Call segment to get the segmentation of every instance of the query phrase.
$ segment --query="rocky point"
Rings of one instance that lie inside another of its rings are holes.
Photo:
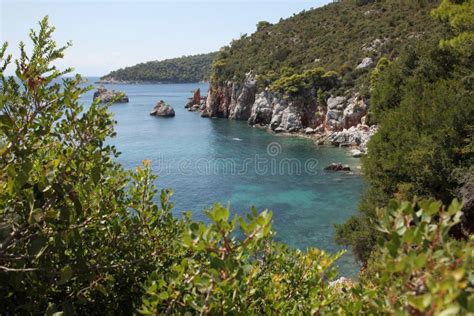
[[[315,97],[311,98],[295,97],[286,97],[267,88],[258,92],[256,76],[251,72],[246,74],[244,82],[230,81],[216,85],[211,84],[208,91],[207,97],[201,97],[199,89],[195,91],[186,106],[191,111],[200,111],[202,117],[215,117],[247,121],[250,126],[257,126],[266,127],[277,133],[290,133],[303,135],[317,139],[319,143],[328,143],[336,146],[347,147],[354,147],[353,157],[357,157],[366,154],[368,140],[377,130],[376,126],[367,126],[367,117],[369,106],[368,101],[359,94],[348,91],[343,95],[335,96],[330,96],[323,102],[317,102]]]

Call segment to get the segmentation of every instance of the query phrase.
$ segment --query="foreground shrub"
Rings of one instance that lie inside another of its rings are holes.
[[[467,315],[474,312],[474,239],[472,235],[468,240],[458,241],[451,238],[449,232],[454,226],[459,225],[462,214],[460,205],[455,199],[450,207],[446,208],[440,202],[424,201],[411,203],[391,201],[386,209],[379,210],[380,219],[378,229],[384,236],[368,264],[368,268],[363,274],[360,282],[351,292],[356,301],[348,307],[360,307],[361,312],[372,312],[378,314],[423,315]]]
[[[334,299],[333,292],[327,282],[335,277],[335,271],[332,265],[341,254],[331,256],[317,249],[310,249],[306,253],[296,250],[290,250],[286,247],[271,240],[271,213],[266,211],[257,215],[255,209],[247,221],[237,215],[229,220],[229,209],[216,204],[207,214],[212,223],[206,226],[202,223],[190,223],[180,239],[187,250],[187,256],[174,267],[172,273],[165,276],[157,274],[150,279],[141,312],[145,314],[165,313],[171,311],[209,314],[264,314],[281,313],[285,314],[306,313],[316,313],[329,308]]]
[[[386,209],[379,210],[380,220],[377,227],[382,235],[377,249],[358,282],[331,282],[335,277],[334,262],[341,254],[330,256],[317,249],[310,249],[305,253],[289,249],[271,240],[270,220],[272,213],[264,212],[258,215],[254,211],[247,221],[237,216],[229,220],[229,209],[216,204],[207,214],[212,222],[207,226],[202,223],[189,223],[180,240],[187,251],[186,256],[174,266],[171,273],[164,275],[156,273],[150,277],[140,312],[144,314],[180,313],[225,314],[345,314],[452,315],[465,315],[474,312],[474,237],[464,241],[453,240],[448,232],[459,223],[462,215],[461,205],[455,200],[447,210],[440,202],[426,200],[412,203],[392,201]]]
[[[153,178],[147,169],[134,173],[126,172],[115,162],[116,150],[105,142],[108,137],[114,136],[114,122],[106,107],[94,102],[86,111],[78,102],[78,97],[90,88],[80,88],[82,80],[79,76],[69,79],[59,79],[72,70],[60,71],[50,64],[62,57],[66,47],[58,48],[51,37],[53,31],[46,18],[41,22],[39,33],[32,32],[30,37],[34,45],[32,54],[28,56],[21,43],[21,57],[16,62],[16,78],[4,76],[4,72],[11,59],[6,54],[6,43],[1,49],[0,60],[5,60],[0,70],[0,268],[0,310],[6,314],[52,312],[59,310],[68,312],[93,313],[118,310],[131,314],[142,295],[142,283],[152,271],[166,268],[172,258],[179,253],[173,245],[181,227],[170,214],[169,192],[162,192],[160,207],[150,202],[154,194]]]

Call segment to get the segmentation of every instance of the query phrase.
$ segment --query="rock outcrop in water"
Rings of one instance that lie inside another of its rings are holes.
[[[324,170],[333,171],[351,171],[350,167],[347,165],[343,165],[340,163],[332,163],[332,164],[324,168]]]
[[[359,156],[366,153],[368,140],[376,131],[376,126],[366,126],[366,118],[369,106],[366,100],[358,94],[350,93],[346,96],[330,96],[323,104],[319,104],[314,97],[284,97],[281,93],[276,93],[267,88],[260,92],[257,91],[257,80],[252,72],[246,74],[245,80],[241,83],[234,81],[229,81],[223,84],[210,86],[204,105],[201,97],[199,105],[192,104],[197,102],[196,92],[185,107],[191,110],[202,111],[201,117],[214,117],[248,121],[248,125],[267,127],[277,133],[296,133],[310,136],[336,146],[357,147],[360,153],[354,156]]]
[[[155,106],[151,112],[150,111],[150,115],[154,116],[169,117],[173,117],[175,116],[175,112],[173,108],[162,100],[160,100]]]
[[[194,91],[193,96],[194,97],[189,98],[189,102],[184,107],[190,111],[203,111],[205,107],[206,101],[206,97],[201,97],[200,90],[200,88]]]
[[[107,90],[107,89],[103,87],[99,87],[94,93],[93,98],[93,100],[97,100],[101,103],[108,103],[113,101],[113,103],[128,103],[129,99],[127,95],[123,92],[121,92],[113,90]]]

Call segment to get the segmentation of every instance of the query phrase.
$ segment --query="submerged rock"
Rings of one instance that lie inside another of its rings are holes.
[[[175,112],[173,108],[162,100],[160,100],[155,106],[151,112],[150,111],[150,115],[154,116],[169,117],[173,117],[175,116]]]
[[[351,171],[351,168],[347,165],[343,165],[340,163],[332,163],[332,164],[324,168],[324,170],[335,171]]]
[[[94,93],[93,98],[94,101],[97,100],[101,103],[108,103],[113,101],[113,103],[128,103],[129,99],[127,95],[123,92],[112,90],[110,91],[103,87],[99,87]]]

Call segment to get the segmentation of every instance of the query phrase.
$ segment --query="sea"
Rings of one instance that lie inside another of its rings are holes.
[[[335,224],[341,224],[357,212],[357,205],[364,187],[364,182],[358,171],[360,160],[352,157],[347,149],[318,145],[308,138],[276,134],[262,128],[249,127],[246,122],[223,119],[200,118],[200,113],[187,111],[184,107],[188,99],[198,87],[204,96],[209,85],[202,83],[189,84],[109,84],[104,86],[108,89],[126,92],[130,103],[114,104],[109,108],[117,122],[116,128],[117,136],[109,140],[121,153],[117,160],[127,169],[133,169],[142,164],[142,160],[150,160],[154,172],[158,177],[156,183],[157,189],[173,189],[174,215],[178,217],[191,209],[194,220],[208,222],[204,210],[216,203],[230,206],[232,214],[246,215],[254,206],[259,212],[267,209],[273,211],[273,226],[276,240],[303,251],[311,247],[320,248],[332,254],[345,249],[335,243]],[[340,275],[352,277],[357,274],[359,267],[353,258],[349,248],[347,252],[337,263]],[[175,108],[176,117],[168,118],[150,116],[149,112],[161,99]],[[334,162],[348,164],[356,172],[325,172],[324,167]],[[87,107],[92,102],[93,90],[82,95],[80,101]],[[98,78],[89,77],[87,83],[99,87]]]

